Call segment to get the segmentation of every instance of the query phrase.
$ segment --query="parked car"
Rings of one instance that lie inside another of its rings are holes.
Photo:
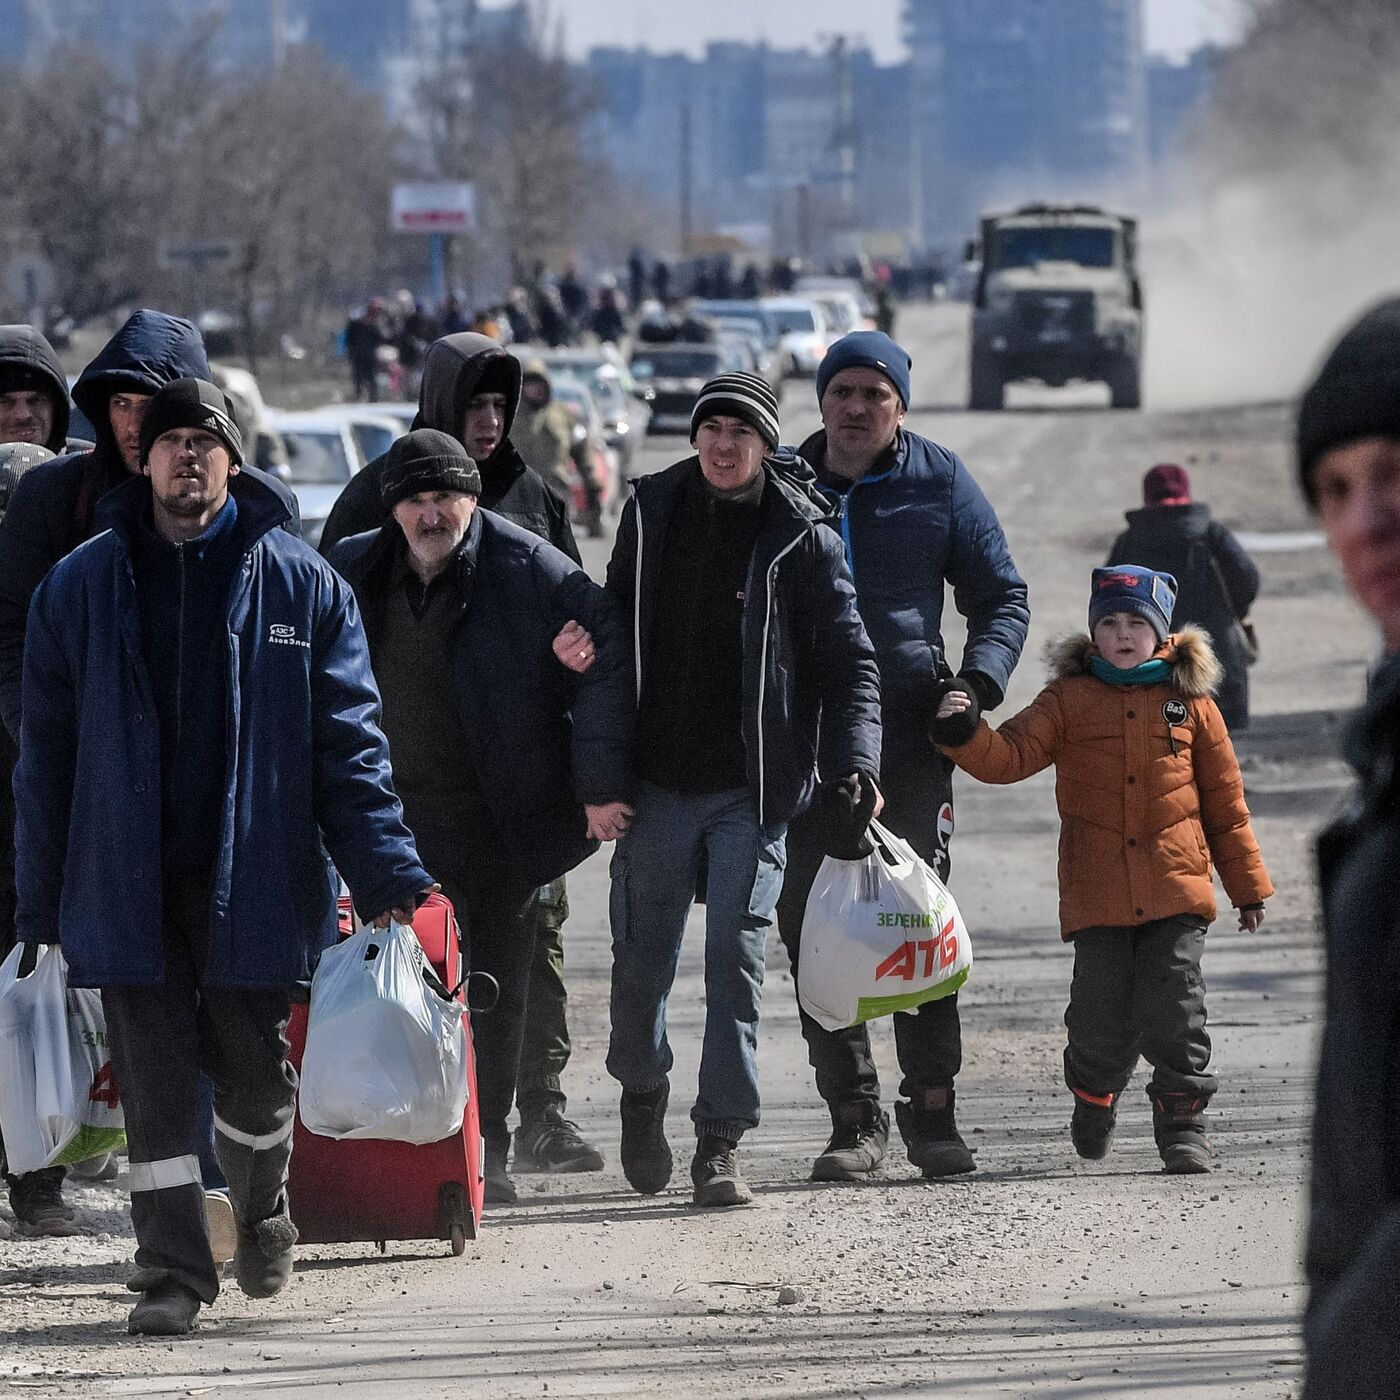
[[[291,476],[290,485],[297,497],[302,519],[302,536],[310,545],[317,545],[327,517],[344,487],[366,462],[348,421],[335,412],[311,411],[291,412],[267,410],[269,426],[280,436],[285,447]]]
[[[762,298],[760,304],[775,317],[793,376],[814,378],[818,367],[832,340],[823,311],[819,305],[807,298],[791,297]]]
[[[388,451],[394,441],[408,432],[408,422],[401,416],[388,411],[389,405],[373,404],[338,404],[324,406],[319,412],[343,419],[349,426],[364,463],[371,461]]]
[[[602,535],[602,514],[616,514],[621,510],[623,480],[617,453],[606,443],[603,420],[586,383],[570,375],[550,374],[552,397],[569,411],[575,422],[573,448],[570,463],[570,505],[573,518],[583,523],[594,537]],[[578,466],[579,458],[588,463],[598,493],[599,513],[593,517]]]
[[[768,383],[781,403],[785,376],[783,369],[784,361],[780,351],[770,347],[752,321],[726,316],[714,318],[712,322],[718,339],[722,341],[737,341],[744,346],[751,361],[750,370]]]
[[[715,344],[664,344],[641,346],[633,354],[630,368],[639,381],[650,385],[655,393],[650,430],[661,433],[676,432],[689,433],[691,415],[703,384],[717,374],[743,370],[744,358],[737,346],[720,341]]]
[[[860,319],[852,329],[869,329],[875,327],[876,307],[869,291],[860,279],[852,277],[810,275],[799,278],[793,288],[794,295],[801,297],[822,297],[833,293],[848,297],[857,305]]]
[[[738,299],[716,300],[695,299],[689,304],[692,315],[711,322],[721,319],[744,321],[757,330],[766,345],[783,361],[782,370],[784,375],[790,374],[782,344],[782,334],[777,318],[759,301]]]

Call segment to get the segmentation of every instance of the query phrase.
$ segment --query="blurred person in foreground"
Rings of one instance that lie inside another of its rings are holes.
[[[548,938],[537,931],[541,891],[626,827],[632,695],[625,637],[608,597],[577,564],[534,534],[479,506],[479,471],[455,437],[419,428],[393,444],[382,477],[387,520],[379,529],[339,542],[330,559],[356,591],[383,700],[383,721],[395,767],[395,782],[416,840],[460,915],[466,964],[496,977],[501,997],[492,1011],[474,1023],[487,1201],[507,1204],[517,1197],[508,1173],[509,1129],[536,950]],[[539,1104],[523,1102],[516,1160],[539,1158]]]
[[[1383,654],[1371,678],[1366,702],[1347,733],[1346,752],[1360,779],[1351,806],[1320,836],[1317,847],[1327,962],[1326,1017],[1316,1087],[1310,1221],[1305,1259],[1310,1295],[1303,1324],[1308,1363],[1305,1400],[1389,1400],[1400,1388],[1400,904],[1396,897],[1400,858],[1400,303],[1399,299],[1381,303],[1352,326],[1332,350],[1301,402],[1295,439],[1303,492],[1316,513],[1352,594],[1378,625]]]
[[[132,1334],[183,1335],[219,1291],[201,1172],[200,1072],[212,1079],[214,1139],[234,1212],[236,1280],[249,1297],[272,1297],[290,1277],[295,1236],[286,1198],[297,1076],[286,1060],[290,987],[309,979],[317,953],[335,939],[338,921],[331,858],[367,919],[408,921],[432,882],[420,863],[395,795],[366,641],[349,587],[305,544],[282,529],[289,509],[270,485],[252,479],[235,499],[228,486],[240,473],[243,445],[223,392],[207,380],[181,379],[155,393],[142,416],[137,457],[141,469],[102,502],[100,534],[59,563],[36,590],[24,658],[24,719],[15,784],[19,939],[62,947],[72,986],[101,988],[105,1026],[126,1121],[137,1270],[125,1286],[141,1296],[127,1319]]]
[[[799,446],[843,541],[860,611],[880,664],[884,766],[877,777],[887,805],[882,820],[947,879],[954,822],[952,763],[930,743],[929,725],[944,691],[959,688],[976,702],[952,727],[971,733],[979,713],[999,706],[1025,640],[1028,623],[1027,593],[994,510],[959,456],[904,426],[912,389],[909,353],[882,333],[850,333],[833,344],[818,368],[816,387],[824,427]],[[893,1016],[897,1059],[903,1076],[895,1114],[909,1160],[930,1180],[972,1171],[976,1162],[956,1126],[954,1083],[963,1061],[958,993]],[[868,1179],[886,1155],[889,1127],[867,1025],[829,1032],[802,1010],[799,1018],[819,1092],[832,1116],[832,1136],[812,1167],[813,1180],[848,1182]],[[796,977],[803,912],[824,854],[818,813],[795,820],[789,833],[787,874],[776,914]],[[967,635],[957,676],[944,653],[942,618],[949,584],[955,605],[967,620]]]
[[[474,462],[480,479],[479,506],[548,542],[576,564],[582,563],[564,500],[520,453],[511,437],[522,401],[522,363],[497,341],[479,333],[467,332],[441,337],[428,350],[413,429],[433,429],[455,439]],[[514,1141],[516,1170],[591,1171],[602,1169],[603,1157],[568,1118],[562,1077],[571,1056],[561,931],[568,915],[567,891],[562,877],[542,893],[517,1092],[521,1123]],[[379,528],[388,518],[383,495],[383,478],[390,455],[386,452],[350,479],[326,521],[318,548],[328,556],[340,540]]]
[[[1233,733],[1247,727],[1249,707],[1248,669],[1253,660],[1252,646],[1244,625],[1261,583],[1258,570],[1230,529],[1212,519],[1208,504],[1192,500],[1190,477],[1185,468],[1174,463],[1153,466],[1143,478],[1143,507],[1127,512],[1128,527],[1114,542],[1105,561],[1106,565],[1135,564],[1174,576],[1179,588],[1171,624],[1175,631],[1192,624],[1205,629],[1224,674],[1214,698],[1228,729]]]

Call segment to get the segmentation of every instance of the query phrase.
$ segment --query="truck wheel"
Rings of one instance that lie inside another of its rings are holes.
[[[995,364],[974,352],[971,363],[970,378],[969,409],[973,411],[984,411],[1001,410],[1004,406],[1004,385],[1000,371]]]
[[[1107,380],[1111,396],[1111,404],[1114,409],[1138,409],[1141,405],[1140,378],[1140,365],[1136,359],[1122,359],[1112,369]]]

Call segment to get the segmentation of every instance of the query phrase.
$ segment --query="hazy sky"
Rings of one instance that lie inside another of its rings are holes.
[[[827,34],[861,35],[881,59],[891,60],[901,55],[900,18],[904,0],[551,0],[553,13],[563,18],[568,48],[577,57],[596,44],[644,45],[656,51],[697,50],[709,39],[765,40],[783,47],[811,47]],[[1205,41],[1231,37],[1235,30],[1235,0],[1144,0],[1149,49],[1179,56]]]

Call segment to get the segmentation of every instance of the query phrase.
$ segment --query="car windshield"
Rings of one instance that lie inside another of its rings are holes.
[[[342,484],[350,480],[352,472],[341,435],[337,432],[294,428],[280,430],[288,455],[288,463],[293,483],[320,485]]]
[[[817,329],[814,313],[809,308],[769,308],[776,321],[781,334],[794,332],[813,332]]]
[[[370,423],[356,422],[351,424],[351,432],[364,463],[373,460],[389,450],[398,435],[395,431],[386,426]]]
[[[662,377],[705,378],[712,376],[719,367],[719,357],[715,352],[699,351],[653,351],[633,359],[631,366],[634,374],[648,378]]]
[[[1114,230],[1106,228],[1041,226],[1004,228],[996,232],[994,268],[1033,267],[1040,262],[1067,262],[1093,268],[1111,268],[1114,264]]]

